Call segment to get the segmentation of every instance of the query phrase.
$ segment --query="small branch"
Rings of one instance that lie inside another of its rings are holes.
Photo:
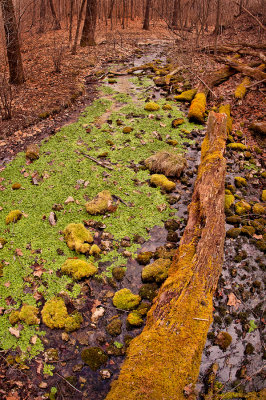
[[[256,82],[246,87],[249,88],[250,88],[257,85],[266,81],[266,79],[263,79],[263,80]]]
[[[114,168],[110,166],[108,166],[102,162],[98,160],[93,157],[86,154],[82,152],[78,152],[76,153],[84,156],[94,162],[102,167],[107,169],[109,170],[113,170]]]
[[[57,375],[62,379],[75,390],[83,395],[83,393],[75,387],[68,381],[62,376],[58,373],[55,374]]]
[[[209,319],[195,318],[193,318],[193,320],[204,321],[210,322],[209,321]]]
[[[203,86],[204,84],[211,93],[212,93],[215,98],[217,98],[217,96],[211,89],[199,76],[195,75],[197,79],[198,78],[203,84]]]
[[[242,5],[242,9],[254,19],[260,26],[264,31],[266,29],[265,27],[257,17],[252,14],[249,10]],[[239,6],[240,6],[240,2],[239,4],[236,0],[235,3]]]

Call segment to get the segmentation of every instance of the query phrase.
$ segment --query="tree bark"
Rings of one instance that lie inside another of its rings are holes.
[[[178,16],[180,13],[180,0],[174,0],[174,7],[172,20],[172,24],[173,28],[177,28],[177,24]]]
[[[10,84],[22,84],[25,80],[24,74],[21,54],[18,33],[17,25],[16,21],[14,8],[12,0],[0,0],[4,25],[6,45],[7,57],[9,66]]]
[[[202,146],[202,157],[189,210],[188,223],[181,240],[177,255],[169,271],[169,276],[161,288],[147,317],[146,325],[142,333],[131,342],[128,351],[126,360],[123,365],[118,380],[114,382],[106,400],[159,400],[187,399],[184,394],[184,389],[188,384],[195,385],[198,376],[202,353],[205,343],[209,327],[212,321],[213,305],[213,295],[215,291],[222,266],[225,233],[224,198],[224,188],[226,165],[224,154],[226,138],[226,115],[211,112],[209,116],[207,133]]]
[[[216,18],[216,22],[215,27],[213,34],[217,36],[220,34],[221,18],[221,0],[217,0]]]
[[[82,16],[86,0],[82,0],[82,1],[78,17],[76,32],[74,42],[71,53],[73,55],[77,54],[76,53],[78,38],[81,24]]]
[[[74,4],[74,0],[70,0],[70,6],[69,23],[69,41],[71,44],[72,38],[73,22],[73,14]]]
[[[95,38],[95,34],[97,15],[97,0],[87,0],[86,14],[81,38],[80,45],[81,47],[92,46],[96,45]]]
[[[150,14],[151,0],[146,0],[145,15],[144,19],[143,28],[145,30],[149,30],[150,18]]]
[[[60,30],[61,28],[61,26],[58,18],[56,14],[53,2],[53,0],[49,0],[49,4],[51,9],[52,17],[53,15],[54,25],[54,30]]]
[[[41,0],[40,7],[40,15],[39,28],[38,33],[43,33],[44,31],[44,24],[46,13],[46,7],[45,0]]]
[[[115,0],[111,0],[110,9],[108,15],[108,19],[111,19],[112,17],[113,10],[114,6]]]

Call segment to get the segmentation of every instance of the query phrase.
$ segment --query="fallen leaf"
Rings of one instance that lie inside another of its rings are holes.
[[[16,255],[19,256],[23,256],[23,254],[21,250],[22,249],[17,248],[15,251]]]
[[[236,310],[238,309],[240,304],[241,304],[241,301],[235,296],[233,292],[230,292],[228,296],[228,300],[227,305],[229,306],[233,306]]]
[[[30,341],[34,346],[36,344],[38,337],[39,336],[35,335],[31,337]]]
[[[10,326],[9,331],[11,334],[12,335],[18,338],[19,338],[20,334],[20,331],[19,330],[12,327],[11,328]]]
[[[91,310],[92,314],[95,312],[97,307],[101,305],[101,302],[99,300],[95,300],[94,302]]]
[[[65,201],[65,204],[67,204],[75,201],[73,197],[69,196]]]
[[[4,208],[0,206],[0,211],[4,210],[2,209]]]
[[[56,224],[57,218],[55,213],[53,212],[51,212],[49,216],[49,222],[51,226],[55,226]]]
[[[262,235],[258,235],[255,234],[254,233],[253,238],[258,239],[258,240],[263,238],[263,236]]]
[[[9,280],[8,282],[4,283],[5,288],[6,287],[10,287],[11,284]]]

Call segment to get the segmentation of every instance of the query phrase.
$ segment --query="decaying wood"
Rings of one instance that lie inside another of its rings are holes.
[[[217,47],[210,45],[212,46],[206,46],[200,49],[200,51],[208,52],[209,53],[214,54],[216,49],[216,53],[218,53],[231,54],[231,53],[243,55],[248,55],[259,58],[264,62],[266,62],[266,57],[262,52],[258,52],[254,50],[251,50],[247,48],[243,48],[240,46],[236,47],[232,47],[224,45],[218,46]]]
[[[261,69],[257,68],[253,68],[247,65],[241,64],[231,60],[222,58],[220,57],[216,57],[216,59],[217,61],[227,65],[231,68],[237,71],[242,73],[244,75],[251,77],[255,79],[260,80],[266,79],[266,73],[264,73]]]
[[[258,134],[264,136],[266,136],[266,122],[256,122],[252,123],[249,127],[249,129]]]
[[[226,81],[232,76],[235,74],[236,74],[236,70],[235,70],[229,66],[225,66],[225,67],[213,72],[208,79],[208,83],[211,88],[214,87],[218,86]]]
[[[181,240],[177,254],[169,271],[169,276],[161,288],[147,317],[147,323],[142,333],[132,341],[129,347],[126,360],[123,365],[118,380],[114,382],[106,400],[162,400],[185,399],[184,388],[190,384],[194,385],[198,376],[201,357],[209,327],[212,321],[213,303],[212,298],[216,288],[222,265],[225,233],[224,218],[224,187],[226,164],[223,156],[225,147],[226,135],[226,115],[210,112],[209,117],[207,131],[202,147],[202,158],[189,210],[188,223]]]

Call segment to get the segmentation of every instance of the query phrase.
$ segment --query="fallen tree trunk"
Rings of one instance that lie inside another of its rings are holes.
[[[259,68],[253,68],[247,65],[241,64],[231,60],[219,57],[215,59],[219,62],[220,62],[241,73],[244,75],[248,76],[257,80],[262,80],[266,79],[266,73],[265,73]]]
[[[118,380],[114,382],[106,400],[162,400],[185,399],[184,390],[189,384],[194,385],[198,376],[202,353],[205,343],[208,330],[212,321],[213,305],[212,297],[216,288],[222,265],[225,232],[224,215],[224,186],[226,163],[223,156],[226,138],[226,115],[211,112],[209,116],[207,131],[202,147],[202,158],[189,211],[188,223],[181,240],[177,255],[170,269],[168,278],[161,288],[148,315],[146,325],[142,333],[131,342],[126,359],[122,367]]]

